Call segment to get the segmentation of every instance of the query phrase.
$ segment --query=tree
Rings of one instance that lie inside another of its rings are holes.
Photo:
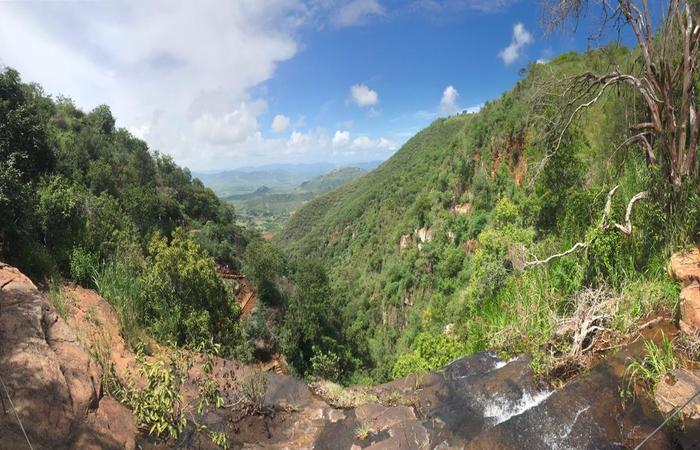
[[[630,87],[642,100],[645,108],[644,118],[630,126],[631,134],[623,140],[622,146],[637,144],[643,147],[649,166],[658,166],[675,191],[679,189],[685,179],[698,180],[698,136],[699,126],[696,101],[697,61],[700,54],[700,32],[697,3],[689,0],[668,0],[665,5],[665,11],[656,25],[652,23],[652,9],[647,0],[549,0],[546,4],[546,21],[550,27],[559,27],[571,20],[577,24],[588,10],[596,6],[604,26],[618,29],[630,28],[634,34],[640,53],[641,66],[631,71],[623,71],[618,67],[605,74],[584,73],[571,79],[565,94],[569,100],[561,122],[560,134],[552,153],[558,150],[566,130],[581,111],[593,105],[612,87],[622,85]]]
[[[335,318],[339,317],[339,312],[334,304],[331,290],[325,269],[319,261],[313,260],[303,260],[298,266],[294,279],[296,290],[290,300],[286,310],[282,333],[282,345],[288,360],[300,373],[305,373],[310,369],[315,369],[316,375],[329,377],[328,361],[333,359],[340,368],[340,356],[348,352],[338,342]],[[335,376],[339,376],[340,370]]]
[[[142,303],[143,319],[157,337],[163,340],[170,340],[179,345],[207,343],[210,339],[223,345],[225,352],[231,351],[240,339],[240,329],[238,321],[241,311],[232,294],[216,272],[214,261],[191,240],[184,229],[176,229],[169,244],[165,238],[155,237],[149,245],[150,256],[146,270],[142,277],[141,284],[144,290]]]
[[[279,294],[276,287],[275,280],[277,276],[281,273],[284,263],[281,255],[278,249],[270,243],[259,239],[251,242],[247,246],[243,257],[245,262],[244,271],[248,277],[252,280],[256,287],[258,297],[268,304],[275,304],[279,299]]]

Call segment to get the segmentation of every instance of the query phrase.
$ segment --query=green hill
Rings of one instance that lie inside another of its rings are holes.
[[[250,193],[225,196],[224,200],[234,204],[240,218],[248,224],[262,231],[279,231],[283,225],[302,205],[323,193],[330,191],[359,177],[368,172],[364,169],[356,167],[344,167],[314,177],[291,188],[280,187],[273,189],[263,185],[255,191]]]
[[[569,107],[564,84],[574,74],[606,72],[612,54],[626,65],[635,60],[634,52],[616,46],[583,54],[565,54],[546,64],[531,64],[513,89],[478,112],[439,119],[408,141],[395,155],[369,174],[306,204],[288,222],[277,240],[292,259],[318,258],[329,272],[334,304],[342,310],[342,335],[353,344],[357,381],[367,375],[382,380],[438,365],[425,355],[457,347],[456,353],[471,353],[491,348],[507,352],[539,351],[553,339],[553,326],[571,309],[572,295],[602,286],[624,296],[631,292],[654,292],[654,300],[641,300],[639,296],[626,296],[627,312],[615,318],[623,330],[653,307],[671,312],[675,301],[661,265],[677,236],[692,236],[697,225],[689,225],[673,237],[665,231],[672,221],[660,218],[658,211],[664,208],[662,199],[635,205],[635,231],[629,239],[621,233],[599,232],[607,192],[615,185],[621,185],[612,201],[612,214],[620,221],[629,198],[648,187],[654,173],[648,169],[642,152],[635,148],[618,150],[638,105],[631,90],[621,87],[578,115],[573,125],[562,134],[551,125]],[[533,270],[521,271],[524,261],[557,253],[584,239],[597,244]]]

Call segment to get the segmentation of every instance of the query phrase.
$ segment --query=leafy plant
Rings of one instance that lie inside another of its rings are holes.
[[[629,379],[630,387],[639,382],[643,383],[653,391],[658,383],[664,375],[677,368],[679,363],[674,353],[672,344],[665,334],[663,334],[660,345],[655,344],[652,340],[646,340],[644,343],[645,356],[641,359],[635,359],[626,366],[625,373],[625,378]]]
[[[371,434],[375,433],[375,430],[372,428],[371,423],[365,421],[360,424],[355,430],[355,435],[358,439],[363,440],[367,439]]]
[[[158,437],[171,437],[176,439],[184,429],[187,422],[184,409],[184,400],[180,390],[182,384],[185,380],[186,374],[180,366],[176,356],[171,357],[170,362],[159,359],[148,360],[143,354],[137,354],[136,360],[139,373],[146,381],[145,387],[140,389],[132,382],[118,393],[118,398],[132,410],[140,426],[144,427],[150,434],[154,434]]]

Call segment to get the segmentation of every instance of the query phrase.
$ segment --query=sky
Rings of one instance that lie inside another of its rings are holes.
[[[520,78],[519,71],[533,61],[545,62],[561,52],[586,49],[587,40],[574,34],[544,35],[539,0],[246,0],[224,1],[93,0],[87,1],[0,1],[0,66],[15,67],[26,81],[40,83],[49,95],[71,97],[78,107],[88,111],[100,104],[108,104],[119,125],[147,142],[151,149],[171,155],[177,163],[198,171],[282,163],[329,162],[339,164],[387,159],[409,138],[437,118],[463,111],[477,111],[487,101],[497,98]]]

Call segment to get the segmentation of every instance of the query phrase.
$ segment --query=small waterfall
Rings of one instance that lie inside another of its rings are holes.
[[[506,421],[512,417],[519,415],[532,408],[537,406],[548,398],[554,391],[543,391],[533,394],[525,392],[519,400],[514,401],[501,397],[487,401],[484,405],[484,418],[491,420],[494,426]]]

